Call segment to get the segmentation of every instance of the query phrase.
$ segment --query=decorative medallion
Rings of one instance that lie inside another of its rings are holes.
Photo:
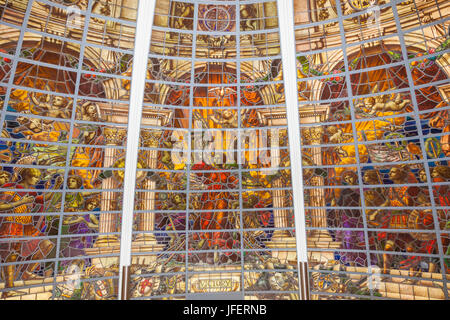
[[[201,30],[208,31],[213,31],[222,32],[233,31],[235,24],[235,6],[211,5],[201,5],[199,8],[199,26]]]

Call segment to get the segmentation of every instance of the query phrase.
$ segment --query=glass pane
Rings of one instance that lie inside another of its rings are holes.
[[[183,2],[158,0],[156,4],[155,25],[153,29],[144,99],[137,170],[137,182],[132,257],[132,299],[180,299],[215,293],[231,294],[242,299],[251,297],[266,298],[298,299],[298,281],[290,164],[286,123],[277,122],[277,116],[286,112],[283,90],[283,82],[276,1],[264,1],[245,4],[240,1],[229,1],[225,4],[208,4],[204,1]]]
[[[94,1],[91,12],[87,12],[86,6],[76,1],[31,1],[0,1],[0,99],[2,108],[0,126],[2,137],[0,144],[0,261],[1,275],[0,290],[2,299],[40,300],[47,299],[116,299],[118,287],[120,236],[126,132],[128,120],[128,107],[134,40],[136,1],[120,1],[123,5],[110,6],[106,1]]]
[[[448,209],[450,169],[447,148],[449,85],[448,50],[449,34],[448,8],[445,1],[426,2],[414,1],[339,1],[300,1],[294,1],[297,56],[298,94],[301,129],[305,201],[311,298],[319,300],[352,299],[448,299],[449,264]]]

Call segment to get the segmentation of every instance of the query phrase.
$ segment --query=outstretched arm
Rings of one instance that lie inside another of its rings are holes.
[[[34,198],[33,196],[24,196],[19,200],[14,202],[10,202],[6,203],[7,202],[1,203],[0,204],[0,211],[2,211],[9,210],[21,205],[33,202]]]
[[[86,223],[90,228],[95,229],[99,227],[99,222],[97,218],[94,214],[90,214],[89,217],[90,222],[85,219]]]

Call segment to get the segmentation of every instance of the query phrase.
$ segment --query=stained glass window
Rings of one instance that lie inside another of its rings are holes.
[[[449,262],[448,185],[448,162],[447,141],[449,13],[448,4],[444,1],[429,2],[409,1],[325,1],[294,1],[297,78],[302,146],[306,220],[307,226],[309,273],[312,299],[448,299]]]
[[[115,8],[99,1],[72,1],[70,6],[68,1],[8,1],[0,1],[2,62],[0,97],[2,105],[1,126],[1,154],[0,249],[2,282],[0,286],[3,299],[112,299],[117,297],[118,269],[118,251],[105,249],[120,236],[120,216],[122,200],[124,163],[131,65],[133,57],[135,23],[132,12],[137,10],[134,2],[129,8],[119,6]],[[116,14],[121,9],[130,11],[123,16]]]
[[[450,4],[444,0],[239,0],[129,0],[0,0],[0,300],[139,300],[230,299],[263,300],[407,299],[442,300],[449,298],[450,263],[449,180],[449,56]]]

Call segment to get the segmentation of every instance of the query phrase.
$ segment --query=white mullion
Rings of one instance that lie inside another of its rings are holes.
[[[131,263],[131,254],[132,232],[134,206],[137,162],[143,101],[148,58],[154,14],[155,4],[155,0],[140,0],[137,13],[137,20],[131,83],[127,136],[126,157],[124,179],[122,219],[121,234],[119,280],[119,299],[122,299],[123,283],[123,278],[128,276],[123,274],[124,267],[129,267]]]
[[[297,259],[299,275],[301,278],[300,270],[305,267],[304,274],[308,272],[306,267],[307,263],[307,244],[305,218],[303,178],[302,173],[302,161],[300,137],[299,109],[298,102],[295,45],[293,2],[292,0],[277,0],[280,36],[280,42],[283,70],[283,74],[285,98],[288,128],[288,132],[290,156],[293,196],[293,202],[295,221],[295,230],[297,246]],[[307,297],[308,293],[306,291],[308,286],[304,283],[303,289],[299,283],[300,297]]]

